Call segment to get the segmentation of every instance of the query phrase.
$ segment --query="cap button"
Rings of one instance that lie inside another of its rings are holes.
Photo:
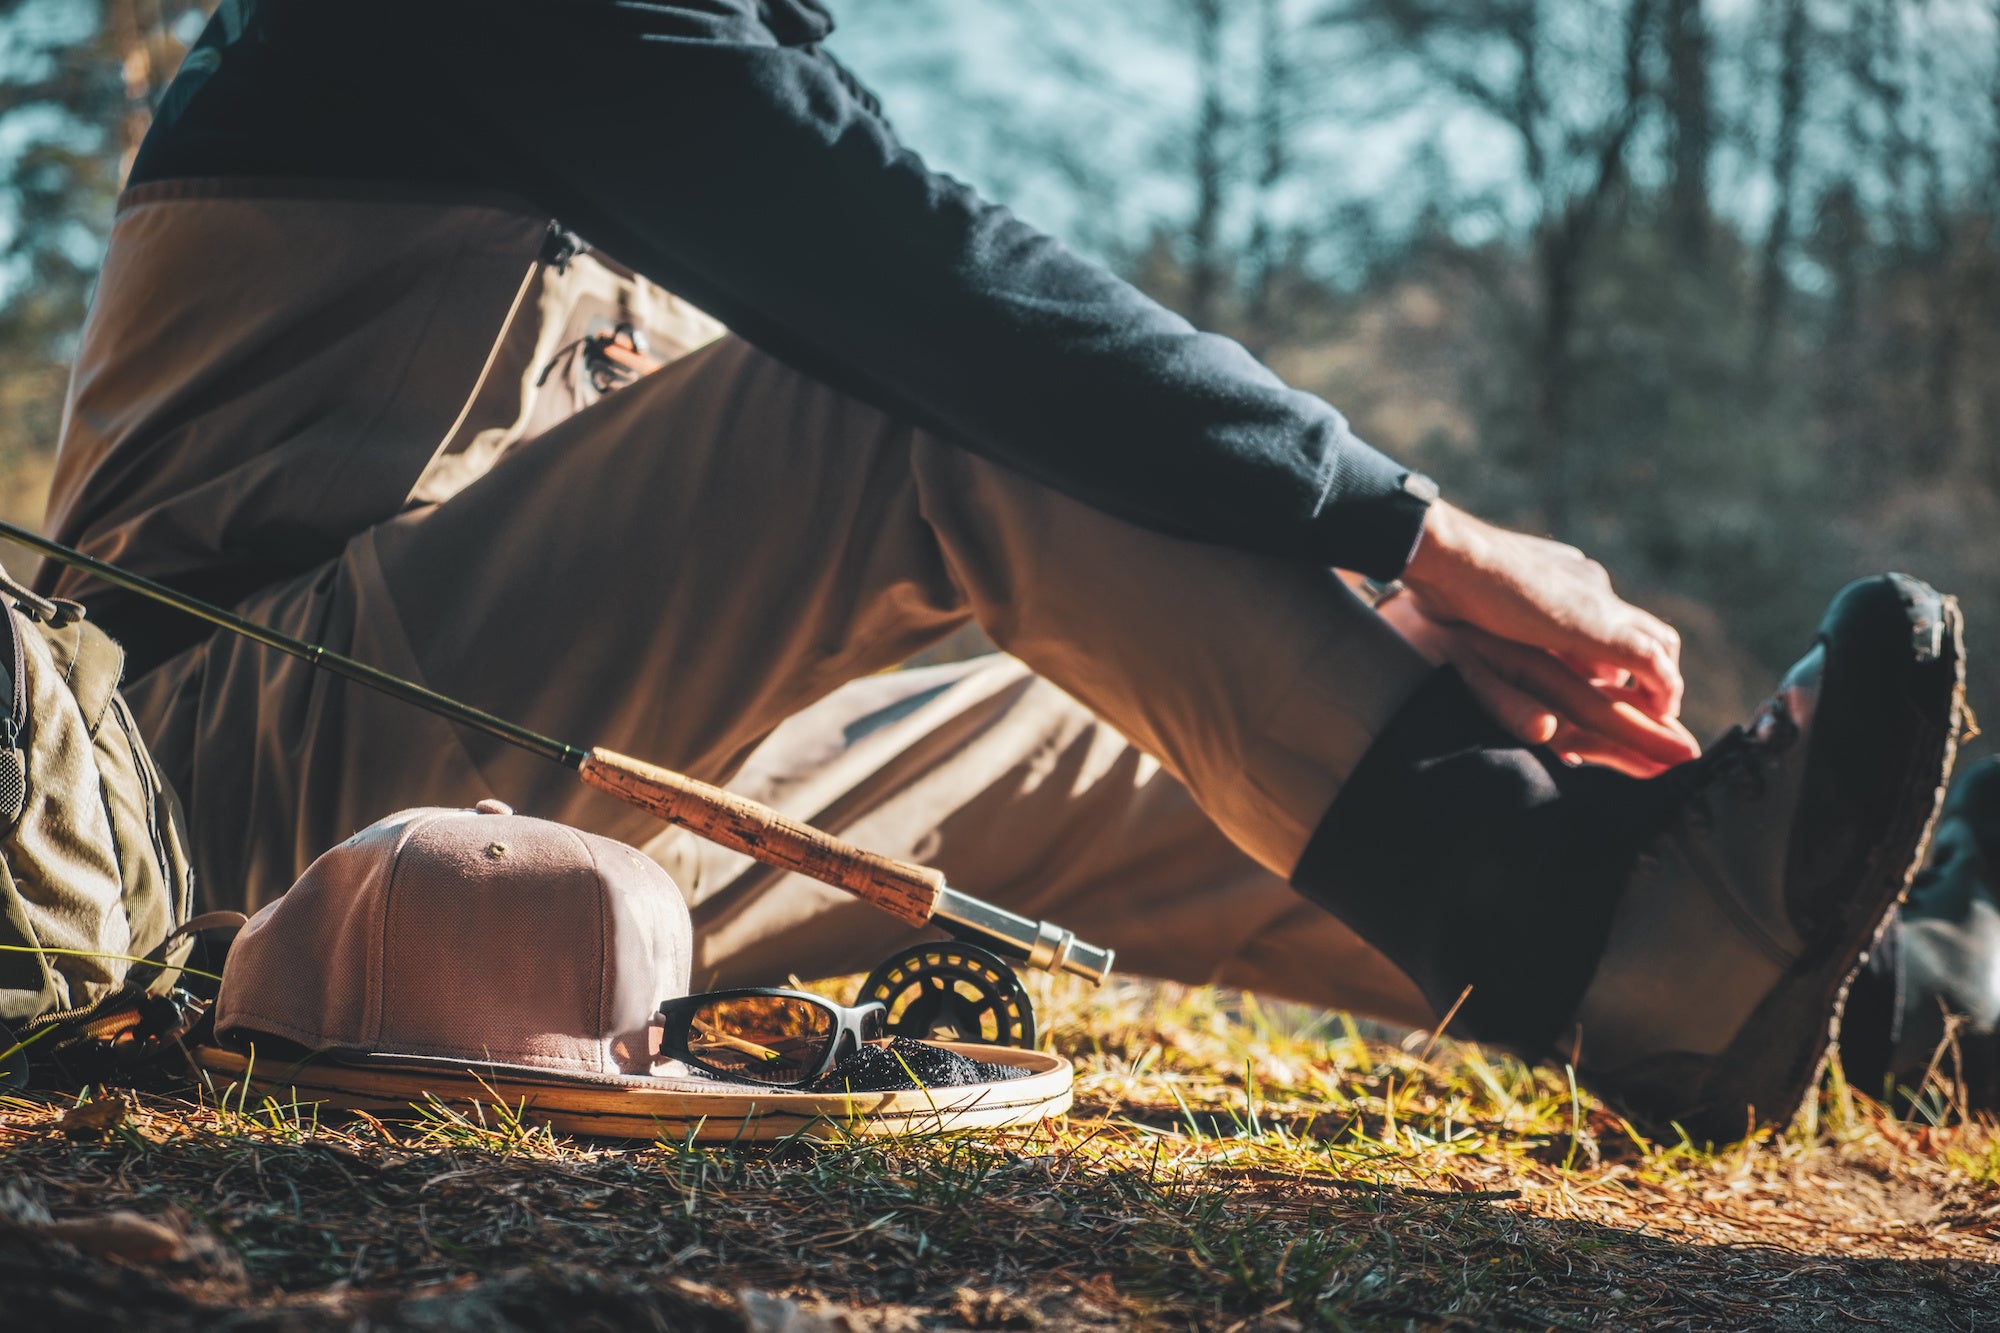
[[[491,798],[479,800],[474,808],[478,813],[498,815],[511,815],[515,812],[509,805],[497,799]]]

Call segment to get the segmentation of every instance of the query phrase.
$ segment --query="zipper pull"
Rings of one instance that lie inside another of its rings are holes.
[[[26,805],[26,756],[21,744],[26,705],[24,683],[25,664],[18,637],[23,631],[14,611],[0,605],[0,618],[6,622],[0,629],[11,651],[0,653],[0,833],[11,831]]]
[[[559,273],[565,272],[569,263],[579,255],[588,251],[589,245],[577,234],[562,227],[559,222],[551,220],[539,257],[540,261],[553,267]]]
[[[26,755],[21,747],[18,727],[13,717],[8,717],[0,725],[0,741],[4,741],[4,748],[0,748],[0,833],[9,832],[24,810],[26,793]]]

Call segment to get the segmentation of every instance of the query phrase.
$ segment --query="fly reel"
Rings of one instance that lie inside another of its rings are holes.
[[[880,1002],[886,1007],[889,1034],[925,1040],[964,1041],[1027,1049],[1034,1048],[1038,1036],[1030,998],[1012,968],[1000,957],[981,947],[955,939],[915,945],[886,959],[863,982],[855,1003]]]

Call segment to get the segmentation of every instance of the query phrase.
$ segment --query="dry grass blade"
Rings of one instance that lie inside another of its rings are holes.
[[[15,1186],[0,1195],[0,1278],[10,1313],[195,1328],[229,1315],[251,1327],[418,1327],[897,1328],[901,1327],[1530,1328],[1983,1327],[2000,1297],[2000,1138],[1990,1125],[1902,1125],[1837,1083],[1816,1126],[1725,1150],[1644,1142],[1563,1078],[1434,1037],[1413,1053],[1340,1020],[1227,993],[1116,985],[1097,995],[1038,980],[1045,1027],[1079,1066],[1075,1112],[1027,1131],[881,1141],[799,1140],[764,1149],[586,1144],[523,1125],[517,1108],[418,1106],[406,1123],[318,1118],[311,1108],[202,1095],[143,1096],[97,1140],[48,1133],[76,1099],[15,1098],[1,1103],[0,1150]],[[146,1226],[214,1237],[208,1258],[91,1257],[60,1243],[48,1225],[124,1212]]]

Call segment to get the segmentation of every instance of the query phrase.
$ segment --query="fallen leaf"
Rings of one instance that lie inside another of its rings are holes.
[[[65,1110],[52,1128],[72,1138],[98,1138],[126,1121],[130,1113],[130,1107],[124,1100],[116,1096],[107,1095]]]
[[[1124,1303],[1109,1273],[1098,1273],[1078,1286],[1075,1296],[1075,1303],[1088,1314],[1110,1317],[1117,1315]]]
[[[44,1227],[45,1234],[65,1242],[84,1253],[99,1257],[114,1258],[137,1264],[156,1264],[172,1262],[183,1257],[186,1247],[182,1233],[129,1210],[117,1210],[94,1216],[56,1221]]]

